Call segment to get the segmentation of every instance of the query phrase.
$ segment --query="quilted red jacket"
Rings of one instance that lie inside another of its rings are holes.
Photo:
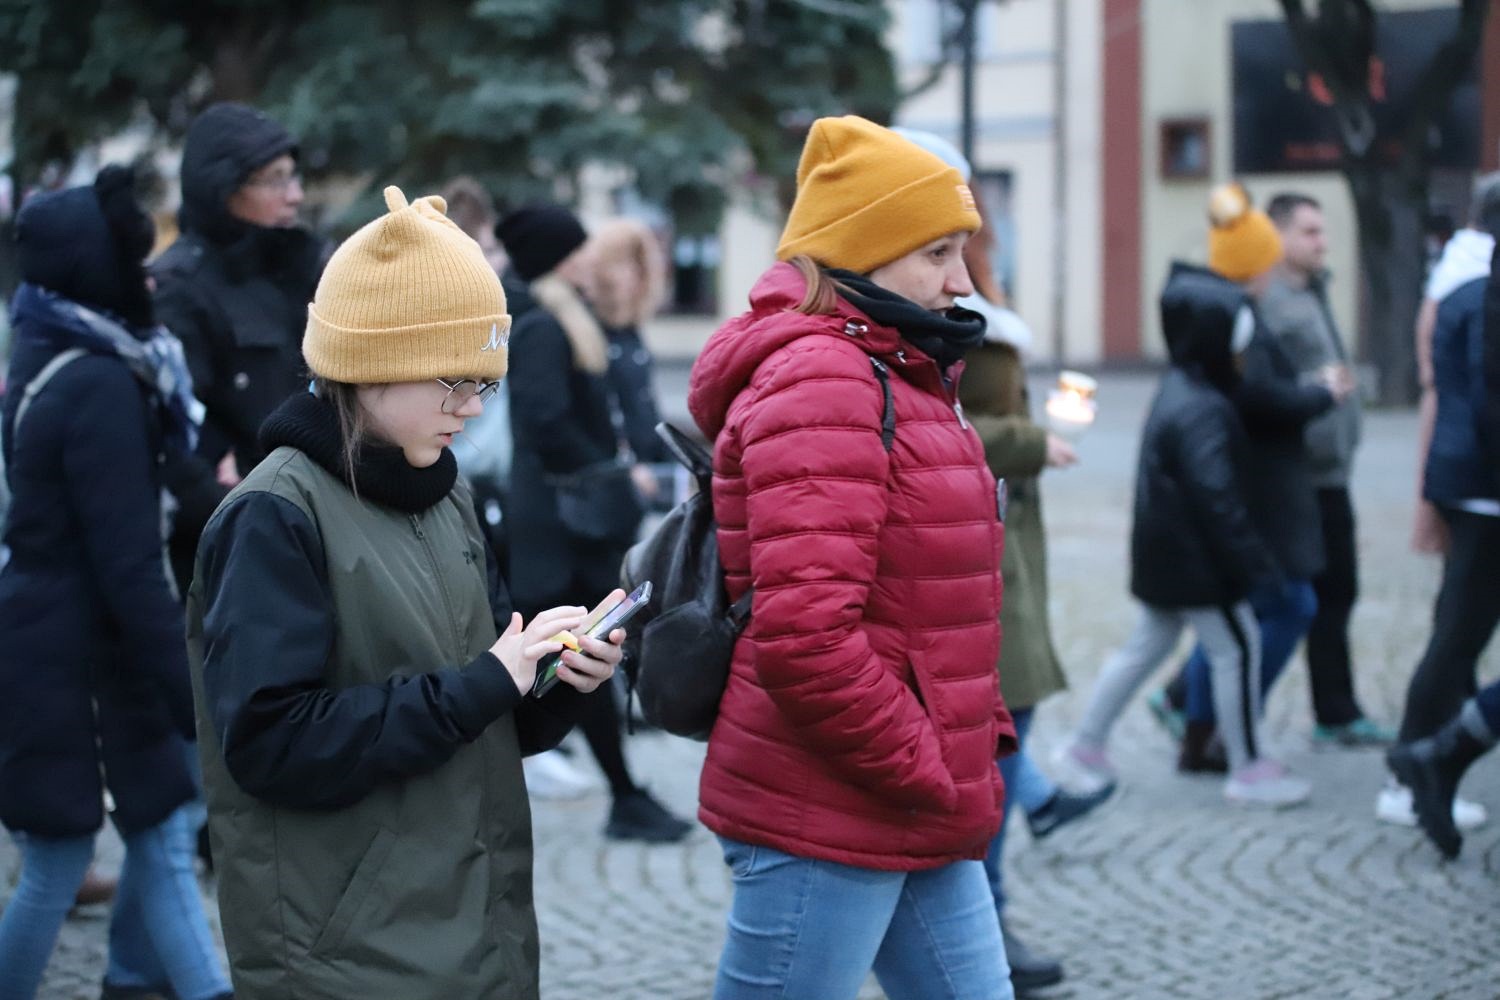
[[[1003,529],[997,518],[995,482],[934,361],[842,299],[836,316],[806,316],[792,311],[806,288],[795,267],[778,263],[752,289],[750,311],[718,329],[693,367],[688,404],[695,420],[714,446],[713,498],[729,597],[755,586],[751,621],[739,640],[701,778],[699,818],[720,835],[802,856],[876,869],[917,870],[982,856],[999,824],[1003,788],[994,760],[1015,747],[1013,726],[996,684]],[[882,445],[883,393],[870,358],[888,365],[896,424],[893,448]]]

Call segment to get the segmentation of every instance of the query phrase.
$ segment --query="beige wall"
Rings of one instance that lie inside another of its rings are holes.
[[[1207,242],[1206,203],[1211,186],[1233,177],[1231,23],[1237,20],[1282,18],[1277,0],[1143,0],[1142,144],[1143,158],[1143,275],[1141,331],[1146,354],[1160,357],[1162,346],[1156,311],[1157,298],[1172,258],[1205,263]],[[1296,189],[1319,200],[1324,208],[1330,241],[1330,305],[1347,339],[1355,337],[1357,314],[1357,227],[1351,200],[1340,174],[1332,172],[1249,175],[1241,178],[1261,208],[1277,192]],[[1207,181],[1164,180],[1160,178],[1158,124],[1163,118],[1202,115],[1210,120],[1212,153],[1211,178]],[[1387,9],[1424,8],[1442,5],[1433,0],[1386,0]]]
[[[1055,360],[1060,337],[1063,357],[1084,361],[1097,359],[1100,352],[1099,309],[1099,0],[1010,0],[982,8],[975,91],[975,170],[1011,173],[1016,260],[1012,294],[1016,307],[1035,332],[1034,360]],[[953,65],[936,86],[905,103],[897,112],[896,123],[933,132],[958,142],[961,101],[959,68]],[[890,42],[904,86],[923,78],[929,66],[911,59],[912,17],[931,17],[932,6],[923,0],[894,0]],[[1057,75],[1058,13],[1066,17],[1066,95],[1063,121],[1066,155],[1061,177],[1067,202],[1065,220],[1058,212]]]

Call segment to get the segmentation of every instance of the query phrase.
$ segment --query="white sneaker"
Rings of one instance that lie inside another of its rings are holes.
[[[558,800],[580,798],[596,790],[598,786],[596,782],[572,763],[567,755],[557,750],[551,750],[522,759],[527,789],[532,798]]]
[[[1414,828],[1417,824],[1411,790],[1393,780],[1389,780],[1377,796],[1375,811],[1377,819],[1383,822]],[[1472,830],[1485,824],[1488,819],[1487,809],[1480,803],[1455,797],[1452,808],[1452,816],[1455,826],[1461,830]]]
[[[1084,795],[1094,794],[1117,782],[1117,775],[1105,751],[1100,748],[1088,747],[1070,740],[1054,750],[1053,761],[1059,783],[1069,790]]]
[[[1311,794],[1311,784],[1307,780],[1294,776],[1282,765],[1274,760],[1259,759],[1233,772],[1225,782],[1223,793],[1226,799],[1236,804],[1285,808],[1305,802]]]

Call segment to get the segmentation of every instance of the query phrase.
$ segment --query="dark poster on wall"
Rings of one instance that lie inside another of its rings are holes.
[[[1239,21],[1232,26],[1234,121],[1234,165],[1236,173],[1252,173],[1336,169],[1342,160],[1338,126],[1330,92],[1320,76],[1307,71],[1284,21]],[[1381,152],[1392,158],[1397,151],[1388,144],[1399,141],[1397,125],[1409,105],[1421,73],[1434,53],[1457,29],[1459,13],[1456,7],[1380,13],[1377,24],[1376,54],[1371,60],[1369,81],[1380,143],[1387,144]],[[1477,64],[1436,117],[1427,137],[1435,166],[1468,170],[1478,167],[1480,138],[1480,93]]]

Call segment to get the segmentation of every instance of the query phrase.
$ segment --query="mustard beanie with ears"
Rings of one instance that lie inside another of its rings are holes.
[[[498,381],[507,370],[510,317],[502,284],[478,244],[445,216],[446,202],[439,196],[424,196],[409,204],[400,189],[391,185],[383,190],[389,212],[362,227],[338,248],[326,266],[309,309],[302,350],[311,372],[323,378],[353,384],[372,384],[466,377]]]
[[[959,231],[976,232],[982,221],[964,176],[937,156],[891,130],[855,115],[815,120],[806,140],[797,172],[797,193],[776,253],[778,261],[805,254],[823,266],[865,274],[939,238]]]
[[[1237,181],[1218,186],[1211,192],[1208,212],[1211,225],[1208,239],[1209,249],[1208,265],[1210,269],[1233,282],[1240,283],[1251,280],[1268,271],[1282,259],[1283,251],[1280,235],[1267,213],[1253,207],[1249,192]]]

